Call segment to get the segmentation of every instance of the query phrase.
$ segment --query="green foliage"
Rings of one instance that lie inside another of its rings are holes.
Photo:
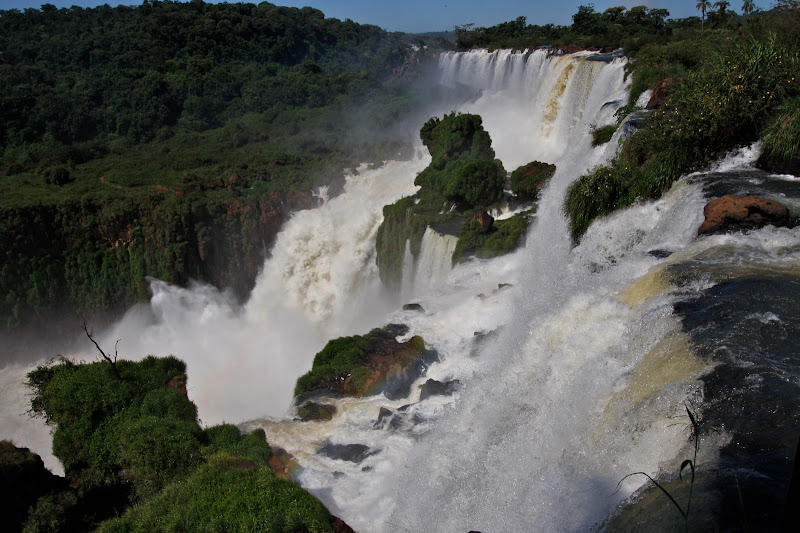
[[[453,263],[461,262],[471,256],[485,259],[495,257],[509,253],[517,249],[527,232],[531,212],[526,212],[514,216],[508,219],[495,221],[489,233],[480,233],[480,223],[476,218],[471,218],[462,226],[460,235],[455,249],[453,253]]]
[[[241,458],[226,452],[219,452],[209,458],[208,463],[196,469],[187,479],[170,483],[160,494],[145,503],[131,508],[122,517],[102,523],[98,531],[105,532],[172,531],[247,532],[255,531],[286,532],[310,531],[314,533],[331,533],[331,515],[317,499],[292,482],[278,478],[268,467],[257,468],[242,462]]]
[[[792,119],[781,122],[782,109],[792,107],[800,92],[795,76],[800,66],[800,56],[796,50],[769,37],[762,40],[749,38],[741,42],[730,40],[719,45],[719,50],[700,63],[690,75],[681,81],[667,103],[652,114],[645,126],[628,140],[617,158],[607,167],[595,169],[575,182],[566,193],[565,209],[570,219],[573,239],[578,240],[594,219],[629,205],[638,198],[658,198],[682,173],[702,166],[735,146],[755,142],[761,132],[778,132],[777,124],[786,125],[788,133],[782,138],[791,139]],[[770,138],[769,146],[780,138],[776,136]]]
[[[76,365],[69,362],[41,366],[28,374],[28,385],[33,394],[31,401],[32,411],[55,427],[53,435],[53,453],[62,463],[67,473],[75,477],[82,490],[117,484],[131,484],[136,497],[144,498],[155,493],[168,481],[182,474],[200,460],[200,430],[196,418],[196,407],[181,393],[168,387],[172,380],[185,374],[185,364],[173,357],[157,358],[150,356],[139,362],[118,361],[119,380],[113,374],[111,366],[105,362]]]
[[[606,125],[592,130],[592,146],[595,147],[608,143],[610,141],[617,129],[617,125]]]
[[[538,161],[533,161],[514,170],[511,174],[511,189],[514,194],[526,198],[534,198],[538,197],[539,192],[544,185],[554,174],[556,170],[556,166]]]
[[[668,39],[672,31],[672,22],[665,19],[670,13],[664,9],[652,9],[642,6],[628,8],[620,6],[608,8],[605,12],[599,13],[594,10],[594,5],[581,5],[572,18],[574,23],[570,26],[541,25],[528,25],[525,17],[519,17],[513,21],[505,22],[489,28],[470,25],[455,26],[456,47],[461,50],[473,48],[513,48],[518,50],[543,46],[554,46],[559,47],[569,45],[598,48],[611,47],[623,47],[630,52],[651,41]]]
[[[420,137],[432,156],[431,164],[418,174],[414,182],[422,188],[413,196],[401,199],[395,204],[383,207],[384,220],[378,230],[376,241],[377,262],[382,282],[392,291],[400,290],[403,263],[407,240],[410,245],[410,253],[417,258],[425,230],[429,225],[449,219],[464,212],[493,205],[501,198],[506,174],[500,161],[496,160],[489,135],[483,128],[481,116],[469,114],[458,114],[454,112],[441,118],[435,117],[429,119],[420,129]]]
[[[263,429],[257,429],[245,435],[241,434],[236,426],[228,423],[206,428],[205,433],[208,444],[213,450],[221,450],[246,459],[261,467],[267,466],[272,453],[271,449],[266,439],[266,435]]]
[[[800,151],[800,98],[794,97],[783,106],[779,114],[764,128],[762,139],[762,154],[774,160],[785,162]]]
[[[420,60],[398,34],[389,34],[376,27],[325,18],[319,11],[261,5],[149,2],[139,7],[46,10],[0,11],[0,52],[2,56],[0,105],[0,320],[6,328],[67,313],[80,315],[119,310],[148,297],[147,276],[182,285],[192,278],[231,289],[242,298],[252,287],[270,240],[292,208],[312,206],[310,189],[330,182],[359,162],[410,156],[410,140],[391,127],[403,119],[415,94],[410,80],[387,80],[396,65]]]
[[[321,386],[326,382],[341,378],[349,375],[353,376],[353,382],[363,382],[366,378],[368,371],[362,364],[371,340],[380,334],[381,329],[375,329],[365,336],[358,335],[349,337],[343,337],[331,340],[326,345],[315,357],[311,370],[299,378],[293,394],[297,396]]]
[[[25,533],[49,533],[74,529],[75,521],[72,517],[75,507],[79,504],[77,495],[70,491],[47,495],[39,498],[35,505],[30,508],[24,527],[21,531]]]

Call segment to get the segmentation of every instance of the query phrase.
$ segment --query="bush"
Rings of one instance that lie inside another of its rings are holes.
[[[524,198],[534,198],[538,197],[540,191],[545,184],[554,174],[556,170],[555,165],[537,161],[534,161],[518,168],[511,173],[511,189],[514,194]]]
[[[595,147],[608,143],[612,138],[617,129],[617,125],[608,125],[598,128],[592,128],[592,146]]]
[[[145,503],[131,508],[122,517],[102,523],[98,532],[166,531],[203,531],[248,532],[255,531],[332,533],[332,517],[321,502],[294,483],[277,477],[268,467],[257,468],[242,462],[241,458],[226,452],[219,452],[211,457],[208,463],[196,469],[187,479],[171,483],[159,494]]]
[[[527,232],[530,212],[526,212],[504,220],[495,221],[489,233],[481,233],[480,222],[474,218],[469,219],[462,227],[460,235],[453,254],[453,264],[462,261],[471,256],[486,259],[510,253],[518,248]]]

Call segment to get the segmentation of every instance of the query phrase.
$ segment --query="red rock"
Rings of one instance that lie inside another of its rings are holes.
[[[645,107],[647,109],[655,109],[665,104],[675,88],[676,82],[675,78],[667,78],[657,82],[652,91],[651,97]]]
[[[476,212],[474,216],[478,221],[480,225],[480,233],[484,234],[489,232],[493,225],[494,219],[486,210],[482,211]]]
[[[705,207],[704,212],[705,219],[698,231],[698,235],[723,233],[727,232],[761,228],[767,225],[772,225],[778,227],[793,227],[797,223],[790,215],[788,208],[779,202],[755,196],[733,195],[727,195],[710,201]]]

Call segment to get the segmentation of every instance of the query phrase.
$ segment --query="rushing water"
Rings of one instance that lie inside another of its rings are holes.
[[[616,484],[630,472],[672,475],[692,448],[686,405],[705,420],[698,465],[714,495],[700,499],[709,510],[731,506],[730,479],[742,480],[743,492],[776,515],[788,480],[787,471],[800,412],[797,400],[800,326],[795,304],[800,294],[800,239],[796,230],[767,228],[742,234],[696,238],[707,197],[734,192],[769,196],[800,212],[800,182],[790,177],[769,175],[751,168],[756,153],[744,150],[703,173],[682,178],[660,201],[639,204],[594,223],[577,247],[571,244],[562,206],[566,188],[582,173],[612,156],[620,134],[605,146],[591,148],[591,127],[612,123],[627,94],[623,59],[600,61],[586,53],[571,55],[477,51],[440,57],[441,83],[449,87],[468,85],[482,92],[459,110],[481,114],[497,154],[508,170],[535,159],[557,164],[557,170],[542,197],[523,249],[503,257],[449,265],[455,239],[428,229],[417,261],[407,250],[401,298],[384,293],[374,262],[374,241],[383,206],[415,191],[413,179],[430,159],[388,163],[384,168],[349,177],[343,194],[314,209],[296,213],[281,232],[247,305],[239,307],[223,292],[203,285],[182,290],[153,280],[151,302],[134,308],[103,337],[107,343],[121,337],[120,353],[127,357],[172,353],[188,362],[190,394],[204,422],[242,421],[242,428],[264,427],[270,443],[290,451],[301,466],[297,480],[358,531],[575,531],[595,527],[644,482],[639,475]],[[404,323],[440,355],[406,398],[392,401],[383,396],[330,399],[339,409],[330,422],[299,422],[292,418],[291,393],[296,378],[310,367],[313,356],[330,337],[362,332],[389,322]],[[4,396],[2,430],[12,427],[17,444],[28,444],[17,414],[23,407],[18,385],[25,368],[3,370]],[[419,385],[428,378],[461,383],[455,394],[420,399]],[[366,445],[370,452],[346,460],[318,452],[325,444]],[[641,524],[662,529],[680,525],[668,511],[643,517]],[[410,297],[421,303],[424,311],[400,310]],[[770,520],[750,511],[751,523],[771,526]]]

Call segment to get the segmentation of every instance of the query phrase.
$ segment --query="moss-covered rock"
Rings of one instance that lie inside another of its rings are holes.
[[[377,256],[376,260],[382,281],[386,287],[395,292],[399,291],[402,277],[402,269],[407,241],[412,255],[415,259],[419,255],[422,238],[427,227],[474,210],[486,208],[497,203],[502,197],[505,178],[505,171],[500,161],[496,159],[488,133],[483,129],[481,117],[476,115],[452,113],[441,118],[433,117],[420,130],[420,137],[432,156],[431,164],[418,175],[414,183],[422,188],[413,196],[404,198],[394,204],[383,207],[384,220],[378,231],[376,240]]]
[[[533,161],[514,170],[511,174],[511,189],[514,194],[524,199],[534,199],[538,198],[540,192],[554,174],[556,169],[555,165],[537,161]]]
[[[472,217],[462,227],[460,236],[453,254],[453,262],[457,263],[473,256],[481,258],[491,258],[506,254],[516,250],[521,243],[527,231],[529,218],[532,212],[525,212],[504,220],[495,221],[487,233],[483,231],[480,219]]]
[[[416,336],[405,342],[398,342],[395,337],[408,331],[404,326],[389,325],[381,329],[376,328],[365,335],[338,338],[330,341],[315,357],[312,369],[298,379],[295,389],[295,397],[313,392],[351,396],[364,396],[383,393],[390,398],[407,397],[412,382],[436,359],[436,352],[426,349],[423,338]]]

